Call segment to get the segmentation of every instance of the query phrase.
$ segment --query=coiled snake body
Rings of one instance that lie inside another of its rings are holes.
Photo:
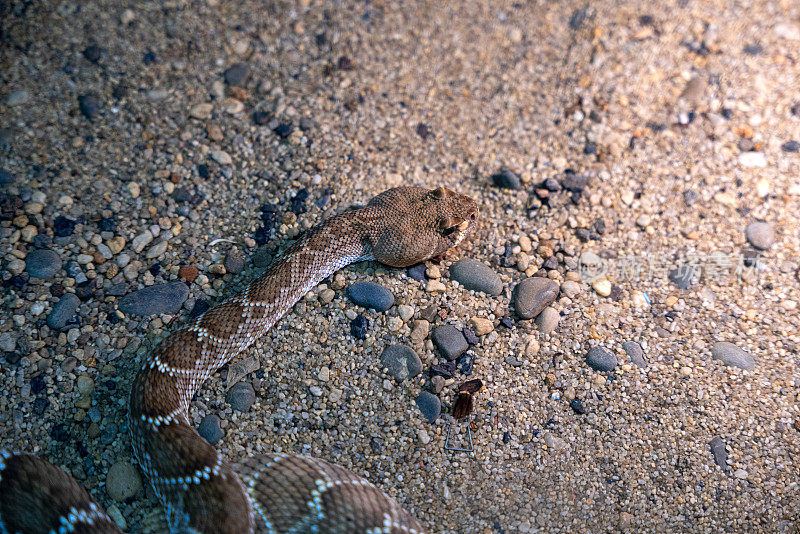
[[[234,468],[190,426],[189,403],[200,385],[222,366],[266,333],[299,299],[328,276],[354,261],[373,260],[399,268],[442,255],[460,243],[473,229],[478,214],[474,200],[443,188],[399,187],[376,196],[365,207],[341,213],[310,230],[242,292],[204,313],[190,324],[170,334],[154,349],[134,381],[129,404],[129,422],[134,454],[165,509],[170,530],[177,532],[333,532],[423,532],[419,522],[380,490],[348,470],[317,458],[291,455],[268,455],[249,458]],[[0,532],[117,532],[117,528],[83,487],[63,471],[34,455],[1,453],[0,460]]]

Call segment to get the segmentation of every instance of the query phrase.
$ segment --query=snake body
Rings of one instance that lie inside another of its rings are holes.
[[[134,380],[129,403],[129,425],[135,457],[165,509],[170,529],[175,532],[368,532],[423,532],[419,522],[378,488],[344,468],[314,457],[281,454],[252,457],[234,468],[190,426],[189,408],[192,397],[206,379],[263,335],[308,291],[342,267],[357,261],[376,260],[389,266],[402,267],[440,256],[457,245],[474,229],[478,209],[472,198],[441,188],[399,187],[375,196],[365,207],[343,212],[312,228],[243,291],[199,316],[191,323],[174,332],[156,346]],[[3,454],[0,463],[0,531],[43,532],[73,532],[109,532],[117,529],[84,489],[63,471],[30,454]],[[54,484],[44,484],[49,469],[62,472]],[[54,493],[62,496],[63,503],[47,498]]]

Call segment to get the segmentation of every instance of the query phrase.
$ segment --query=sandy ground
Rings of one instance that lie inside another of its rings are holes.
[[[139,362],[175,314],[135,317],[116,309],[121,294],[179,279],[179,267],[200,269],[176,322],[184,320],[198,300],[216,301],[253,275],[238,258],[261,262],[320,219],[396,185],[445,186],[476,198],[483,222],[472,240],[427,274],[444,287],[374,264],[357,264],[315,290],[249,353],[260,369],[247,376],[258,397],[249,412],[234,411],[225,399],[227,368],[197,393],[195,419],[218,414],[225,436],[218,445],[230,459],[265,451],[303,452],[330,459],[367,476],[413,511],[434,532],[797,531],[800,440],[800,286],[800,144],[800,49],[800,5],[793,2],[410,2],[172,2],[33,2],[3,5],[0,111],[2,269],[0,447],[42,454],[75,475],[129,532],[153,530],[159,513],[151,491],[143,487],[122,503],[110,498],[105,484],[110,466],[132,461],[125,425],[126,396]],[[474,316],[493,323],[470,349],[471,370],[461,366],[439,395],[447,412],[464,369],[485,382],[473,415],[474,453],[444,451],[449,414],[427,424],[414,404],[439,356],[430,339],[414,340],[411,332],[432,305],[431,325],[469,326]],[[587,251],[607,260],[608,283],[562,285],[547,332],[516,314],[511,290],[529,275],[574,282]],[[453,259],[475,257],[495,269],[505,286],[499,297],[466,290],[447,274]],[[397,384],[379,364],[385,344],[411,344],[423,362],[423,374]],[[396,306],[379,314],[349,301],[342,287],[357,280],[376,281],[394,294]],[[741,262],[752,254],[743,229],[760,220],[775,234],[755,268]],[[712,359],[711,346],[730,341],[754,357],[753,372]],[[64,265],[44,281],[28,276],[31,251],[52,249]],[[680,290],[666,273],[691,256],[706,267],[698,283]],[[56,328],[47,325],[53,307],[66,292],[79,296],[78,319]],[[587,351],[600,344],[618,357],[614,371],[596,372],[586,362]],[[519,190],[499,189],[490,177],[505,167],[522,179]],[[621,345],[632,340],[643,346],[646,368],[633,364]],[[370,319],[366,340],[350,336],[350,322],[357,313]],[[273,204],[275,225],[264,234],[259,217],[261,205]],[[728,460],[716,462],[709,443],[721,438]],[[399,305],[412,306],[413,318],[400,319]],[[560,187],[578,177],[586,183],[570,191]],[[246,65],[246,77],[237,81],[235,65]]]

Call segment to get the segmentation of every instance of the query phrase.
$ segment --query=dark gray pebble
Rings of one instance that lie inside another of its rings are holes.
[[[434,423],[440,414],[441,412],[441,401],[437,396],[427,391],[423,391],[416,399],[416,403],[422,414],[429,423]]]
[[[118,306],[120,311],[128,315],[146,316],[177,312],[181,307],[188,297],[189,291],[188,286],[182,282],[172,282],[163,284],[146,287],[128,294],[121,298]]]
[[[100,103],[96,96],[89,94],[87,95],[82,95],[78,97],[79,110],[86,118],[91,119],[95,118],[100,113],[101,107]]]
[[[453,360],[468,350],[469,346],[463,334],[458,329],[451,325],[442,325],[434,329],[432,336],[432,340],[443,356],[449,360]]]
[[[467,289],[476,291],[480,291],[494,296],[499,295],[502,291],[503,285],[497,273],[488,266],[477,260],[470,258],[462,258],[450,267],[450,278],[458,282]]]
[[[357,282],[347,287],[347,296],[355,303],[361,306],[373,309],[377,311],[387,311],[394,303],[394,297],[390,291],[381,285],[371,282]]]
[[[727,462],[727,456],[728,456],[725,443],[718,435],[710,441],[710,448],[714,458],[715,463],[726,473],[729,469]]]
[[[541,277],[526,278],[515,287],[513,297],[515,310],[520,317],[524,319],[530,319],[535,317],[541,313],[546,307],[554,301],[559,291],[559,284],[553,280]]]
[[[363,315],[359,314],[350,324],[350,329],[351,333],[355,338],[360,339],[365,339],[369,326],[369,321]]]
[[[508,169],[502,169],[501,171],[491,176],[493,183],[498,187],[507,189],[518,190],[521,188],[521,182],[519,177],[515,173]]]
[[[249,65],[242,63],[237,63],[225,70],[223,75],[226,85],[233,86],[243,87],[246,83],[249,73]]]
[[[239,249],[234,249],[227,254],[225,261],[225,265],[226,271],[232,274],[237,274],[241,272],[244,268],[245,263],[245,259],[243,254]]]
[[[121,282],[114,284],[112,284],[106,292],[107,295],[114,296],[120,296],[125,295],[128,291],[129,287],[126,282]]]
[[[617,364],[617,359],[616,355],[601,346],[594,346],[587,352],[586,361],[589,366],[598,371],[606,372],[614,370]]]
[[[76,295],[72,293],[65,293],[54,306],[46,321],[48,326],[55,330],[60,330],[66,326],[73,318],[77,311],[80,301]]]
[[[202,419],[198,427],[198,432],[209,444],[214,445],[220,441],[224,437],[224,433],[220,425],[220,419],[217,415],[209,414]]]
[[[234,385],[226,394],[226,402],[231,405],[232,409],[244,412],[248,411],[256,399],[255,391],[250,383],[246,381],[241,381]]]
[[[32,250],[26,257],[26,270],[29,275],[34,278],[47,279],[51,278],[58,272],[62,265],[62,261],[56,252],[48,249]]]
[[[668,275],[669,280],[679,289],[685,290],[690,288],[697,283],[700,273],[697,267],[689,265],[684,265],[670,271]]]
[[[426,277],[425,273],[426,269],[425,265],[421,263],[413,265],[407,268],[407,273],[409,277],[415,280],[420,281],[425,281]]]
[[[711,349],[712,357],[723,362],[727,366],[731,366],[750,371],[754,371],[755,363],[753,357],[748,352],[729,342],[716,342]]]
[[[385,348],[381,356],[381,364],[388,369],[390,373],[398,382],[419,375],[422,368],[421,360],[413,349],[405,345],[392,345]]]
[[[781,149],[787,152],[795,153],[800,152],[800,142],[795,140],[791,140],[782,144]]]
[[[628,341],[622,344],[623,349],[635,365],[640,368],[647,368],[648,364],[644,357],[644,353],[640,344],[634,341]]]

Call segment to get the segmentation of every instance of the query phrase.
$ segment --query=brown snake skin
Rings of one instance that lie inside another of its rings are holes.
[[[190,426],[189,405],[198,387],[216,371],[266,333],[302,296],[330,275],[354,261],[373,260],[398,268],[441,256],[473,231],[479,210],[472,199],[443,188],[398,187],[374,197],[365,207],[341,213],[313,228],[240,293],[209,310],[189,324],[169,335],[154,349],[134,381],[129,403],[129,422],[134,454],[164,507],[171,532],[340,532],[423,533],[420,523],[382,491],[354,473],[320,459],[293,455],[267,455],[247,459],[235,469]],[[119,531],[85,489],[60,469],[32,455],[1,453],[0,458],[0,532],[115,532]]]

